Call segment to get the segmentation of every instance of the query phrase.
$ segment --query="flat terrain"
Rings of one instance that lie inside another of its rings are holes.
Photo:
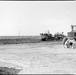
[[[0,67],[7,67],[11,68],[12,66],[12,68],[21,69],[21,71],[17,74],[27,74],[25,73],[32,74],[74,74],[72,73],[76,74],[76,49],[65,49],[62,44],[61,44],[57,42],[43,42],[39,43],[33,43],[17,44],[10,44],[0,45]]]

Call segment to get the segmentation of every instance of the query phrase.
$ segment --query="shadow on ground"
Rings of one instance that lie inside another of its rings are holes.
[[[4,74],[10,75],[10,74],[14,75],[18,75],[18,73],[22,70],[20,69],[11,68],[5,67],[0,67],[0,75],[6,75]]]

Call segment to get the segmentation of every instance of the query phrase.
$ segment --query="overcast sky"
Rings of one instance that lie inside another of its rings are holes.
[[[0,34],[1,36],[5,36],[6,34],[6,36],[10,35],[8,36],[15,35],[19,35],[19,31],[20,31],[20,35],[39,35],[39,34],[48,30],[53,34],[57,32],[64,32],[64,34],[67,34],[68,31],[71,31],[71,25],[76,25],[76,2],[74,1],[47,1],[43,2],[45,1],[38,2],[40,1],[35,2],[37,1],[21,1],[23,2],[19,1],[6,1],[4,2],[0,2]]]

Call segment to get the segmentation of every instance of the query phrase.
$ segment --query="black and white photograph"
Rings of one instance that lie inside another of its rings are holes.
[[[47,1],[32,0],[23,1],[5,0],[1,0],[0,3],[0,74],[2,75],[6,75],[4,74],[10,75],[31,74],[68,74],[76,74],[76,1],[74,0],[65,0],[55,1],[57,0]]]

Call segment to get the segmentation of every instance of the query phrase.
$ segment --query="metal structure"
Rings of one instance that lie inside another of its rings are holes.
[[[68,37],[69,39],[73,39],[76,40],[76,25],[71,25],[71,32],[68,32],[67,38]]]
[[[64,40],[62,39],[66,36],[62,33],[64,32],[60,33],[58,33],[54,34],[54,39],[57,40]]]
[[[50,41],[57,40],[55,41],[63,40],[63,39],[65,36],[62,31],[61,35],[60,33],[58,33],[54,34],[54,36],[48,31],[47,33],[43,33],[39,34],[41,35],[41,40],[44,41]]]
[[[41,35],[41,39],[42,41],[53,40],[53,36],[49,31],[47,33],[43,33],[39,34]]]
[[[63,45],[67,47],[68,48],[73,47],[71,48],[75,48],[76,40],[76,25],[71,25],[71,31],[67,33],[67,38],[66,36],[63,40]]]

